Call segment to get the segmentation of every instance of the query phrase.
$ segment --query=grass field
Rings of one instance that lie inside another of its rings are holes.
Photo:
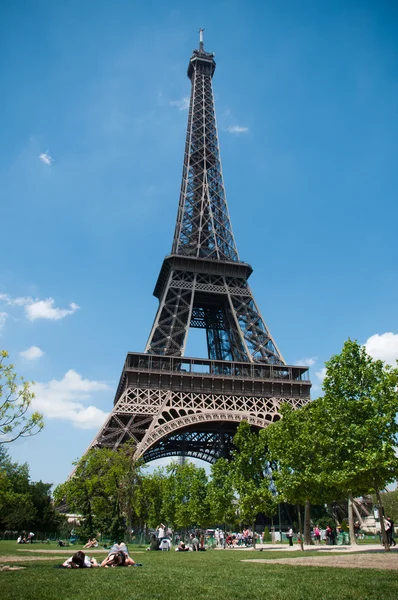
[[[250,599],[297,600],[315,599],[320,600],[398,600],[398,579],[396,571],[297,566],[274,564],[242,563],[242,559],[265,558],[265,552],[229,551],[209,551],[204,553],[146,552],[131,555],[138,562],[143,563],[144,567],[134,568],[66,570],[53,568],[62,562],[61,556],[67,557],[80,547],[58,549],[54,545],[37,544],[27,547],[18,546],[13,542],[0,541],[1,564],[24,565],[25,570],[0,572],[0,599],[5,600],[67,600],[82,599],[86,600],[173,599],[217,599],[246,600]],[[266,559],[274,559],[287,555],[282,552],[266,551]],[[95,554],[97,560],[105,558],[106,550]],[[7,562],[6,557],[18,556],[18,562]],[[44,553],[49,550],[56,551],[53,555]],[[36,561],[32,561],[32,557],[41,557]],[[307,551],[308,556],[316,554]]]

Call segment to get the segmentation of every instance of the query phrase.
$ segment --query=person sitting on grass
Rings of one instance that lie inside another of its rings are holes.
[[[102,561],[101,566],[106,568],[110,567],[125,566],[135,566],[135,561],[131,558],[123,550],[119,550],[116,552],[111,553]]]
[[[160,550],[159,543],[157,538],[155,534],[152,534],[151,537],[150,546],[145,550],[150,551],[156,551]]]
[[[191,542],[191,547],[193,551],[199,551],[199,540],[196,535],[192,533],[190,536]]]
[[[21,534],[17,539],[17,544],[26,544],[27,542],[26,543],[26,538]]]
[[[66,568],[84,568],[97,567],[99,566],[95,558],[91,558],[85,555],[84,551],[77,551],[74,555],[65,561],[62,566]]]
[[[89,539],[85,546],[83,546],[84,548],[97,547],[98,547],[98,543],[96,539],[97,538],[89,538]]]

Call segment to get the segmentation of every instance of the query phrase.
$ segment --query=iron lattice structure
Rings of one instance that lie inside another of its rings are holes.
[[[237,424],[245,418],[253,427],[262,428],[278,418],[281,402],[288,402],[296,408],[309,401],[310,387],[307,368],[287,366],[260,313],[248,283],[252,270],[249,264],[240,261],[229,217],[221,166],[212,83],[215,67],[214,55],[204,51],[201,31],[200,48],[194,51],[188,66],[188,76],[191,81],[191,92],[181,189],[172,252],[163,262],[154,292],[160,303],[144,354],[128,353],[111,414],[91,445],[116,448],[131,437],[137,442],[136,456],[148,461],[167,456],[190,456],[213,462],[220,456],[229,456]],[[184,356],[189,327],[205,329],[208,351],[208,359],[189,359]]]

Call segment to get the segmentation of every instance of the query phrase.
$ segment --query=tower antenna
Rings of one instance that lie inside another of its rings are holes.
[[[200,43],[199,47],[200,51],[203,51],[204,49],[203,36],[204,28],[200,28],[199,30],[200,38]]]

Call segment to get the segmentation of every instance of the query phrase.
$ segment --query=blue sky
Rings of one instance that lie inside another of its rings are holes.
[[[3,250],[0,265],[0,346],[8,350],[19,373],[36,381],[36,406],[44,412],[46,427],[39,436],[14,443],[9,451],[16,460],[29,462],[33,479],[60,483],[70,473],[72,461],[83,454],[109,410],[127,351],[143,351],[158,304],[152,293],[163,257],[170,252],[178,203],[190,86],[185,72],[191,52],[197,45],[199,26],[205,27],[205,48],[216,53],[214,85],[224,177],[232,222],[240,256],[255,268],[250,282],[259,307],[286,361],[310,364],[315,396],[319,393],[324,361],[340,350],[348,335],[366,344],[371,353],[391,362],[398,357],[397,210],[398,168],[398,9],[394,1],[271,1],[135,2],[120,0],[97,2],[19,1],[0,4],[0,68],[3,92],[0,96],[0,232]],[[203,340],[196,335],[189,337],[187,355],[203,355]]]

